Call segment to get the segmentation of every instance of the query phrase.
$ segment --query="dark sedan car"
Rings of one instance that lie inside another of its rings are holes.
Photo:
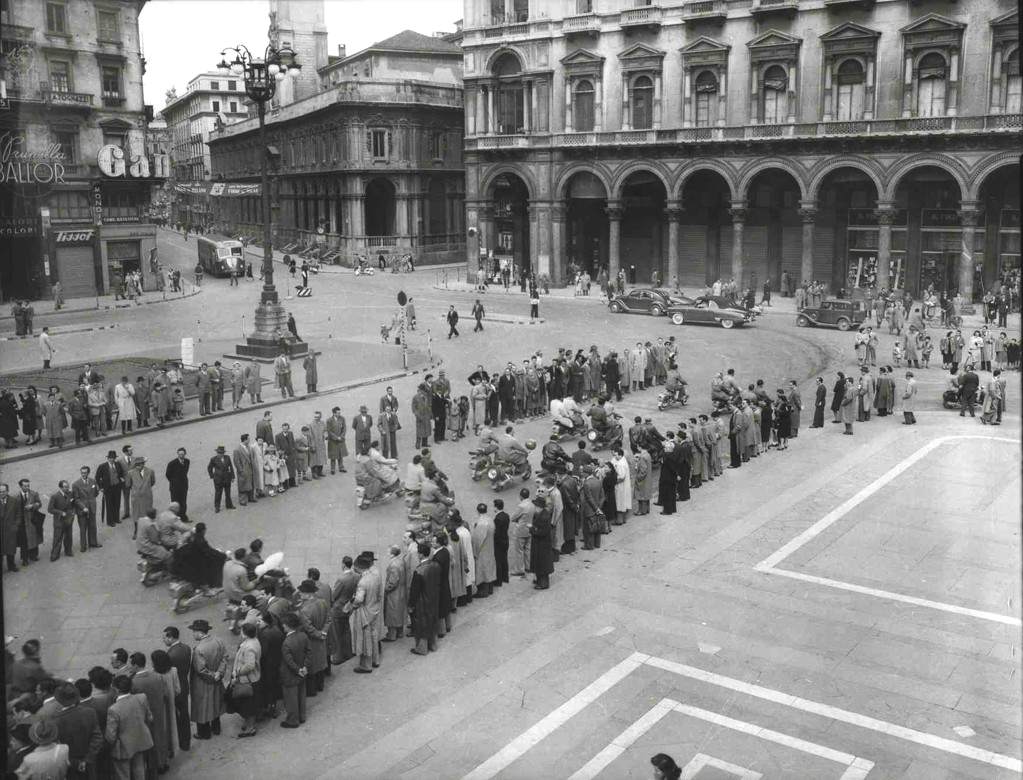
[[[637,288],[620,295],[613,296],[608,304],[611,311],[615,313],[634,313],[649,314],[655,316],[663,316],[672,305],[688,305],[694,302],[691,299],[667,288]]]
[[[754,318],[753,313],[733,305],[725,299],[718,299],[711,297],[704,297],[685,305],[674,305],[668,308],[668,314],[675,325],[690,324],[707,324],[718,325],[727,329],[752,323]]]

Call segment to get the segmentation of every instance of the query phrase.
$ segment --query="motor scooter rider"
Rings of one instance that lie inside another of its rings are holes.
[[[498,440],[498,450],[497,457],[502,461],[512,466],[515,473],[521,473],[523,469],[529,470],[528,457],[529,451],[514,436],[514,430],[512,426],[508,426]]]
[[[562,401],[562,411],[564,416],[572,420],[574,430],[581,430],[585,428],[585,420],[583,415],[583,411],[573,397],[569,396]]]
[[[356,484],[364,488],[364,499],[373,500],[379,497],[383,492],[395,489],[400,484],[397,469],[397,460],[383,457],[379,449],[379,442],[375,441],[370,443],[370,448],[367,454],[356,454]]]
[[[479,444],[476,451],[482,455],[493,455],[498,452],[499,447],[497,438],[493,431],[488,428],[483,428],[480,433],[479,438]]]
[[[444,529],[450,506],[455,503],[454,498],[446,494],[433,477],[426,477],[423,481],[420,489],[419,508],[422,513],[429,517],[434,531]]]
[[[171,502],[166,509],[157,515],[155,522],[163,546],[172,549],[178,547],[183,539],[191,533],[192,529],[191,525],[180,519],[180,505],[176,502]]]
[[[565,412],[564,403],[562,400],[554,398],[550,402],[549,408],[553,423],[559,426],[559,433],[569,433],[573,431],[574,427],[574,422],[571,416]]]
[[[610,428],[608,416],[608,411],[606,407],[606,400],[603,396],[599,396],[586,414],[591,418],[591,426],[602,440],[606,438]]]
[[[665,390],[677,401],[681,403],[686,395],[687,383],[681,376],[676,364],[672,363],[668,369],[665,384]]]
[[[571,458],[563,449],[557,441],[556,434],[552,434],[550,440],[543,446],[541,456],[541,468],[550,473],[566,473],[571,470],[572,464]]]
[[[136,548],[139,555],[152,561],[166,566],[172,558],[174,549],[178,546],[176,538],[167,538],[167,544],[161,534],[157,521],[157,514],[155,509],[149,509],[145,516],[139,519],[137,531]]]
[[[197,523],[192,534],[176,551],[171,562],[171,574],[199,588],[208,594],[211,588],[220,588],[222,583],[223,565],[227,558],[227,554],[210,546],[206,539],[206,523]]]

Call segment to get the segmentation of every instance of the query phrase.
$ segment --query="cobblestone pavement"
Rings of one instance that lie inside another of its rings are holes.
[[[854,437],[840,436],[841,425],[809,430],[809,412],[787,452],[771,452],[697,490],[675,516],[647,515],[615,528],[601,550],[561,557],[548,592],[519,579],[456,613],[454,630],[427,659],[409,655],[407,641],[385,646],[383,666],[371,675],[353,675],[348,665],[336,667],[327,691],[311,702],[309,723],[294,733],[266,723],[257,738],[239,744],[234,717],[226,716],[224,735],[176,758],[169,777],[246,778],[267,773],[306,778],[647,777],[652,753],[669,752],[696,777],[886,778],[1019,777],[1020,393],[1013,376],[1004,425],[994,429],[940,408],[941,370],[920,370],[919,425],[903,428],[900,416],[855,425]],[[706,409],[709,379],[716,370],[734,365],[743,383],[763,376],[772,389],[788,376],[800,380],[806,402],[819,371],[833,384],[834,370],[855,368],[849,334],[798,330],[789,317],[764,317],[749,330],[673,326],[661,319],[611,315],[598,303],[549,300],[542,327],[490,322],[480,335],[464,319],[460,338],[433,344],[458,392],[478,362],[491,368],[558,345],[607,349],[671,334],[678,337],[693,399],[685,417]],[[4,575],[5,630],[22,638],[42,637],[45,667],[60,675],[79,675],[118,646],[147,651],[157,647],[162,627],[204,617],[219,625],[220,604],[173,617],[166,587],[143,589],[138,583],[129,528],[101,531],[102,550]],[[134,445],[157,469],[157,506],[168,501],[163,466],[183,444],[194,461],[189,514],[208,523],[211,542],[228,549],[260,535],[270,551],[282,549],[293,575],[314,564],[332,581],[342,555],[368,548],[383,556],[405,527],[398,503],[356,511],[350,474],[329,477],[253,506],[214,515],[204,468],[217,443],[230,446],[262,416],[259,410],[138,437]],[[474,294],[432,289],[433,277],[339,277],[318,280],[313,302],[290,302],[314,346],[332,331],[366,347],[330,359],[323,372],[377,351],[373,338],[400,282],[417,300],[420,320],[442,335],[441,316],[450,300],[467,316]],[[28,475],[44,491],[102,452],[64,451],[4,468],[6,482]],[[469,439],[438,445],[435,457],[450,475],[464,516],[494,493],[467,478]],[[304,398],[273,410],[275,421],[301,422],[337,403],[349,418],[362,402],[375,408],[383,387]],[[204,312],[226,324],[252,304],[253,288],[227,289],[226,282]],[[622,413],[650,415],[662,427],[679,419],[679,412],[657,413],[655,390],[625,396]],[[399,447],[406,463],[414,426],[407,409],[418,376],[392,382],[403,405]],[[181,338],[166,321],[139,326],[140,349]],[[495,314],[522,315],[521,301],[484,298]],[[549,424],[541,419],[519,426],[519,436],[545,437]],[[182,324],[192,300],[173,304]],[[123,340],[98,351],[130,352]],[[883,335],[880,355],[890,354],[890,338]]]

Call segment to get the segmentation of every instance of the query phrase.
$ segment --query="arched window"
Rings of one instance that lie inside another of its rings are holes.
[[[653,84],[651,79],[644,75],[635,79],[632,86],[631,95],[632,117],[631,125],[633,129],[651,129],[653,124]]]
[[[945,115],[946,92],[947,81],[946,62],[942,55],[933,52],[926,55],[919,61],[917,79],[918,90],[917,105],[917,116],[924,117],[939,117]]]
[[[703,71],[697,77],[695,82],[696,102],[695,126],[700,127],[709,127],[715,124],[717,111],[718,97],[718,82],[716,76],[711,71]]]
[[[762,115],[764,124],[776,124],[785,123],[787,116],[787,75],[785,69],[778,65],[773,65],[764,72],[762,91]]]
[[[521,80],[521,66],[516,56],[510,53],[503,53],[494,64],[491,72],[497,80],[496,95],[497,133],[502,134],[515,134],[524,132],[525,122],[523,95],[523,84]]]
[[[1023,79],[1021,79],[1019,52],[1018,46],[1006,59],[1004,63],[1006,97],[1004,103],[1006,113],[1019,113],[1021,109],[1021,94],[1023,94]]]
[[[859,61],[852,59],[847,59],[840,64],[836,76],[836,97],[837,101],[836,120],[858,120],[863,117],[864,105],[865,74],[863,67]]]
[[[591,132],[594,128],[595,104],[595,90],[592,82],[588,80],[581,80],[575,85],[573,99],[573,130]]]

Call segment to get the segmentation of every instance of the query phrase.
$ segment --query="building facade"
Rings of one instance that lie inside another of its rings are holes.
[[[170,218],[173,223],[191,226],[207,226],[212,220],[209,194],[211,175],[209,140],[212,133],[219,126],[245,120],[248,115],[243,81],[234,75],[226,76],[218,72],[200,73],[189,81],[183,95],[169,93],[167,102],[161,112],[169,130],[171,143],[171,164],[174,183]]]
[[[145,286],[152,288],[150,259],[155,257],[155,229],[149,212],[150,188],[164,173],[162,160],[147,157],[145,139],[148,113],[142,97],[143,62],[137,21],[144,0],[7,0],[0,11],[0,73],[7,95],[7,109],[0,112],[0,297],[6,300],[18,297],[37,298],[47,295],[58,280],[65,296],[90,296],[115,290],[129,271],[141,270]]]
[[[467,223],[479,231],[467,249],[468,263],[475,268],[480,250],[561,281],[570,269],[624,271],[637,282],[648,283],[654,271],[692,287],[731,277],[744,286],[779,285],[782,274],[825,282],[833,292],[875,285],[920,291],[928,285],[974,297],[1020,263],[1019,157],[1021,145],[1021,86],[1016,5],[1008,0],[979,0],[966,4],[937,0],[712,0],[645,2],[614,0],[466,0],[464,19]]]
[[[267,118],[268,145],[272,154],[272,201],[275,244],[318,243],[334,248],[337,262],[351,263],[355,257],[413,253],[420,262],[449,262],[464,258],[464,171],[462,160],[464,121],[461,84],[461,52],[455,43],[406,30],[363,51],[347,57],[333,57],[319,72],[321,92],[288,105],[274,106]],[[222,233],[262,236],[260,212],[260,147],[257,121],[252,120],[222,128],[210,141],[216,196],[214,200],[215,226]]]

